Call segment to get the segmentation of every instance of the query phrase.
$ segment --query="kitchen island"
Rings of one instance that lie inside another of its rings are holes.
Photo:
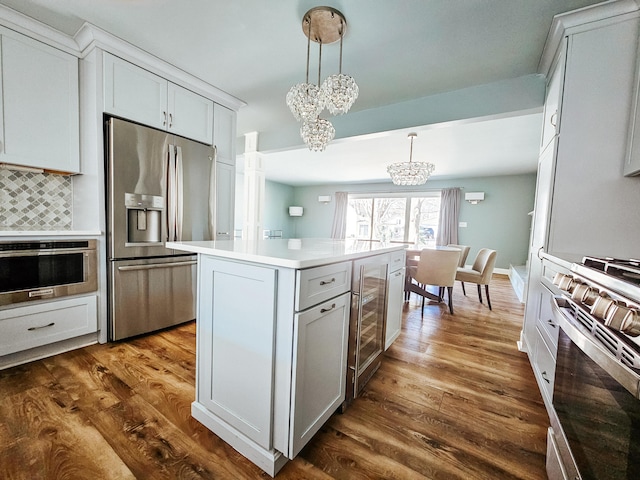
[[[198,254],[198,283],[196,373],[196,398],[192,405],[192,416],[273,477],[289,459],[293,459],[304,446],[345,400],[352,270],[354,262],[371,256],[390,265],[404,261],[404,247],[353,241],[339,241],[328,239],[269,239],[254,241],[169,242],[166,247]]]

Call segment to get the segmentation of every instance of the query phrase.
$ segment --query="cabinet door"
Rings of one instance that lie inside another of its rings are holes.
[[[214,110],[214,136],[213,140],[216,148],[218,161],[232,165],[235,165],[236,117],[236,112],[215,103]]]
[[[199,300],[197,322],[198,359],[197,382],[197,401],[216,416],[267,450],[271,449],[273,407],[274,349],[274,336],[276,321],[276,269],[227,261],[200,255],[199,264]]]
[[[215,240],[225,240],[232,239],[234,230],[235,181],[235,167],[222,163],[216,163],[216,196],[215,215],[216,219]]]
[[[213,101],[199,95],[189,90],[174,84],[168,83],[168,130],[173,133],[205,143],[209,145],[213,145]]]
[[[542,275],[542,260],[539,254],[547,248],[551,202],[553,191],[554,170],[556,149],[555,143],[544,151],[539,160],[535,203],[529,255],[529,277],[527,285],[527,300],[525,308],[524,335],[528,351],[530,351],[535,337],[535,327],[539,312],[539,304],[537,300],[542,292],[542,286],[540,282]]]
[[[560,130],[560,122],[561,104],[565,67],[565,57],[566,59],[565,48],[566,42],[563,42],[560,47],[558,56],[552,67],[552,70],[547,85],[545,99],[542,134],[541,151],[545,149],[549,143],[553,140]]]
[[[17,34],[4,33],[3,29],[2,39],[2,97],[0,105],[3,116],[0,126],[1,144],[0,161],[15,164],[74,173],[80,172],[79,151],[79,110],[78,61],[76,57],[39,42]]]
[[[401,332],[402,320],[402,312],[404,293],[404,282],[405,270],[403,268],[391,273],[388,278],[386,326],[385,343],[385,350],[389,348]]]
[[[345,399],[347,343],[350,296],[349,292],[294,316],[294,356],[291,410],[292,425],[290,431],[290,443],[288,457],[292,460]]]
[[[167,97],[168,81],[154,74],[112,55],[104,53],[104,111],[111,114],[156,128],[166,129],[168,124]]]

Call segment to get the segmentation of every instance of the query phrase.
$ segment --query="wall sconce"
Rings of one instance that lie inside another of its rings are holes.
[[[479,204],[477,203],[484,200],[484,192],[468,192],[466,193],[465,194],[465,200],[472,204]]]
[[[289,215],[294,217],[298,216],[298,217],[303,215],[303,207],[299,206],[290,206],[289,209]]]
[[[330,202],[331,202],[331,196],[329,195],[320,195],[319,197],[318,195],[318,200],[320,203],[327,204]]]

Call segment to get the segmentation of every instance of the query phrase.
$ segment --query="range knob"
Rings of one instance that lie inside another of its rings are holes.
[[[560,273],[556,273],[553,279],[553,284],[557,286],[560,289],[564,291],[571,292],[574,286],[578,282],[575,282],[572,276]]]
[[[640,312],[635,309],[630,309],[627,313],[622,321],[621,327],[621,331],[630,336],[636,336],[640,335]]]

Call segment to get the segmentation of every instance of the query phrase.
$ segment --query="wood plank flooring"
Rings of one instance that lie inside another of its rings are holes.
[[[344,414],[335,414],[293,462],[289,462],[276,478],[285,479],[545,479],[545,437],[548,419],[526,356],[516,348],[524,311],[506,277],[494,276],[491,286],[493,312],[479,302],[473,285],[465,298],[459,284],[454,288],[454,315],[449,314],[446,304],[427,304],[422,318],[419,299],[413,297],[405,304],[402,333],[385,355],[382,365],[360,396]],[[195,322],[125,342],[96,345],[0,372],[0,479],[248,479],[269,477],[190,416],[195,380]]]

